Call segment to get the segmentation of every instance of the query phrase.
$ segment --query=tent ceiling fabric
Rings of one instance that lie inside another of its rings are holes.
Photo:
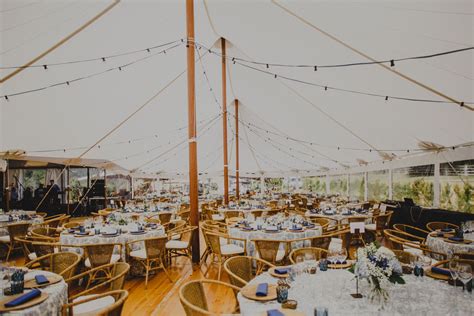
[[[392,150],[416,149],[421,141],[450,146],[474,141],[473,113],[454,104],[412,102],[383,99],[323,89],[284,80],[228,62],[229,154],[230,173],[235,168],[234,107],[234,97],[240,101],[240,174],[258,176],[262,171],[276,175],[298,170],[331,170],[358,165],[358,159],[370,162],[383,160],[381,156],[360,139],[390,155],[405,156],[406,152]],[[30,155],[62,157],[76,157],[119,123],[186,68],[185,44],[161,54],[151,57],[123,69],[111,71],[100,76],[0,101],[0,151],[19,147]],[[473,46],[474,10],[472,1],[282,1],[277,1],[312,23],[378,60],[421,55]],[[211,48],[221,35],[228,40],[228,55],[265,62],[293,64],[328,64],[366,61],[346,48],[304,24],[269,1],[237,1],[195,0],[196,42]],[[183,176],[188,172],[187,132],[187,99],[186,80],[184,75],[83,158],[105,159],[138,173]],[[185,1],[122,1],[115,8],[65,44],[37,63],[44,64],[99,57],[145,48],[185,38]],[[45,50],[110,4],[112,1],[43,1],[23,9],[6,11],[23,0],[6,0],[0,2],[0,46],[0,61],[3,66],[22,65]],[[198,167],[201,175],[222,175],[222,125],[219,106],[214,98],[221,102],[220,57],[201,49],[202,60],[196,62],[196,100],[198,127]],[[441,100],[439,97],[375,65],[320,70],[271,67],[270,71],[302,80],[346,89],[401,96]],[[430,59],[397,63],[395,69],[458,100],[474,102],[474,52],[467,52]],[[85,76],[130,62],[149,54],[145,52],[107,60],[43,68],[30,68],[0,86],[0,96]],[[291,141],[286,136],[315,144]],[[0,70],[2,78],[12,70]]]

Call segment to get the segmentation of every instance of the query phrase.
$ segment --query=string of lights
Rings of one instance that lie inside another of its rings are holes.
[[[141,169],[146,166],[146,168],[142,170],[148,170],[152,168],[156,167],[165,162],[166,161],[160,161],[154,164],[150,164],[160,158],[172,150],[173,150],[182,145],[188,142],[188,137],[185,138],[185,139],[177,144],[171,149],[165,152],[158,155],[146,162],[142,164],[136,168],[134,169]],[[198,139],[204,136],[218,120],[221,116],[223,114],[220,114],[202,126],[203,130],[198,134],[197,139]],[[187,147],[183,146],[182,150]]]
[[[32,93],[46,90],[52,88],[60,86],[68,86],[74,83],[99,76],[117,70],[121,71],[130,66],[148,59],[155,56],[162,54],[166,51],[169,51],[173,49],[182,45],[183,44],[179,43],[168,48],[146,56],[118,66],[106,69],[102,71],[87,75],[64,81],[37,88],[32,89],[14,93],[11,93],[0,96],[3,100],[9,101],[11,97]]]
[[[266,143],[267,143],[280,152],[292,158],[300,161],[304,163],[313,167],[321,167],[321,165],[320,165],[299,157],[290,152],[289,152],[274,144],[272,140],[268,140],[268,139],[260,135],[254,131],[250,129],[245,125],[244,124],[244,128],[246,128],[251,132],[262,140]],[[293,152],[293,149],[289,150]],[[314,158],[314,156],[311,157]]]
[[[169,139],[166,143],[162,143],[149,149],[143,150],[135,153],[120,157],[109,160],[105,160],[102,162],[97,163],[97,165],[99,165],[108,162],[117,162],[130,159],[131,158],[142,156],[146,154],[149,154],[172,143]],[[213,121],[214,121],[220,117],[220,115],[216,115],[207,120],[203,120],[199,123],[208,122],[204,124],[200,127],[204,127],[207,124]],[[184,141],[180,142],[180,144],[186,142],[187,140],[187,135],[184,136]],[[182,136],[177,139],[182,139],[183,135],[178,136]],[[94,164],[90,165],[93,166]]]
[[[258,65],[266,66],[266,68],[274,67],[295,68],[309,68],[315,71],[326,68],[341,68],[345,67],[358,66],[380,64],[387,64],[394,68],[395,63],[404,61],[426,59],[447,55],[473,50],[474,47],[466,47],[463,48],[435,53],[429,54],[398,58],[386,59],[378,61],[362,62],[357,62],[345,63],[320,65],[314,64],[290,64],[276,63],[255,61],[233,56],[225,54],[225,58],[234,62],[239,62],[251,64]],[[196,43],[198,45],[207,50],[211,53],[216,55],[222,58],[222,54],[217,51],[208,48],[203,45]]]
[[[325,91],[329,91],[329,90],[353,94],[363,95],[373,97],[384,99],[386,102],[390,99],[413,102],[437,103],[448,104],[459,104],[462,108],[466,105],[473,105],[474,102],[456,102],[439,100],[418,98],[406,97],[394,95],[388,95],[350,89],[341,88],[334,86],[321,84],[307,81],[283,75],[268,70],[264,70],[234,59],[232,59],[236,57],[227,57],[228,60],[232,61],[232,63],[255,71],[269,75],[275,78],[280,78],[289,81],[321,88]],[[205,47],[198,43],[195,44],[201,47],[207,49],[211,53],[217,56],[221,56],[221,54]]]
[[[164,47],[173,45],[180,42],[182,43],[185,41],[182,39],[175,40],[165,43],[147,47],[146,48],[129,51],[113,54],[107,55],[103,55],[99,57],[90,58],[59,62],[48,63],[42,64],[34,64],[27,66],[1,66],[0,69],[4,70],[11,69],[17,69],[38,68],[42,68],[46,70],[51,67],[68,65],[84,63],[95,62],[105,62],[112,59],[120,57],[142,53],[149,53],[154,50]],[[163,49],[163,53],[166,54],[167,49]],[[171,47],[174,48],[175,46]]]
[[[160,139],[159,134],[155,134],[142,137],[125,140],[121,140],[116,142],[105,143],[101,145],[97,145],[94,149],[102,149],[106,147],[117,145],[121,145],[132,144],[150,139]],[[89,146],[80,146],[76,147],[50,149],[28,150],[27,153],[44,153],[65,152],[74,151],[87,149]],[[176,132],[180,132],[187,129],[187,124],[178,128],[163,132],[162,134],[167,134]],[[216,117],[214,114],[213,116],[199,121],[196,124],[200,124],[208,120]]]

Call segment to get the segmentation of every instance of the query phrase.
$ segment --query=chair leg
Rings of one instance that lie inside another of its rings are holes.
[[[149,276],[149,265],[148,261],[146,266],[145,270],[146,268],[145,281],[145,289],[147,289],[148,280]]]
[[[222,258],[219,257],[218,260],[219,258],[218,263],[219,267],[218,268],[218,279],[216,279],[220,281],[221,276],[221,272],[223,261],[222,263]]]
[[[9,259],[12,249],[12,245],[8,245],[8,250],[6,258],[7,263],[9,260]]]

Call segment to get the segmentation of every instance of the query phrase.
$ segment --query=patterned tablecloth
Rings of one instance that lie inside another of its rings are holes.
[[[95,235],[83,237],[79,237],[73,234],[70,234],[66,232],[61,233],[60,238],[60,243],[63,245],[72,245],[79,246],[77,245],[100,244],[118,243],[122,244],[123,250],[121,254],[124,261],[125,261],[125,244],[130,241],[148,238],[155,237],[165,236],[165,232],[163,226],[158,226],[156,229],[148,230],[143,234],[134,235],[128,232],[112,237],[107,237],[100,234],[99,235]],[[78,253],[82,255],[83,251],[81,248],[75,247],[65,250]],[[142,243],[135,243],[132,250],[137,250],[144,245],[139,245]]]
[[[445,282],[426,277],[418,279],[412,275],[404,275],[406,284],[402,285],[396,284],[390,286],[389,293],[390,297],[382,310],[378,304],[371,301],[366,297],[369,289],[367,280],[359,281],[359,292],[365,296],[360,299],[351,298],[350,293],[355,293],[355,282],[353,274],[345,270],[329,270],[325,272],[318,271],[315,275],[305,274],[297,276],[289,291],[289,299],[295,299],[298,303],[297,310],[307,315],[314,315],[314,308],[327,307],[329,315],[417,315],[472,315],[474,308],[472,296],[468,298],[462,294],[460,287],[455,288]],[[280,308],[280,304],[276,300],[263,303],[244,298],[239,292],[238,297],[241,315],[264,315],[267,310]],[[249,284],[257,284],[261,283],[276,284],[277,279],[265,273],[252,280]]]
[[[428,235],[426,240],[426,244],[429,248],[431,250],[445,254],[450,255],[454,253],[467,252],[474,253],[474,233],[470,233],[468,234],[464,234],[464,238],[473,241],[469,244],[459,243],[448,242],[444,240],[444,238]]]
[[[1,315],[11,315],[34,316],[46,316],[61,315],[61,309],[63,305],[67,303],[68,296],[67,285],[63,280],[58,283],[39,289],[43,292],[48,293],[48,298],[42,303],[23,310],[17,311],[13,311]],[[32,270],[25,275],[25,280],[33,279],[35,275],[42,274],[46,276],[54,274],[46,271]]]
[[[1,215],[0,222],[0,236],[4,236],[8,235],[8,231],[7,226],[11,224],[24,223],[28,223],[32,225],[37,224],[41,224],[44,220],[43,216],[35,215],[29,220],[20,220],[18,217],[19,213],[12,213],[13,215],[13,221],[4,221],[3,219],[7,217],[9,215]]]
[[[247,231],[242,230],[239,228],[229,228],[229,235],[233,237],[245,239],[247,240],[247,255],[251,256],[255,256],[255,244],[250,240],[257,239],[282,240],[292,240],[302,238],[318,236],[322,235],[322,230],[320,226],[317,226],[313,229],[308,229],[301,232],[292,232],[285,230],[283,230],[277,233],[269,233],[261,230]],[[306,241],[304,242],[298,242],[292,243],[292,247],[295,248],[310,247],[310,241]],[[237,241],[231,241],[234,243],[239,245],[243,247],[243,242]],[[284,244],[280,245],[282,251],[284,249]]]

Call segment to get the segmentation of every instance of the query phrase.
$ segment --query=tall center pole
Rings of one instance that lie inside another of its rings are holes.
[[[196,124],[195,95],[195,71],[194,18],[194,0],[186,0],[186,16],[187,42],[187,77],[188,99],[188,135],[189,157],[189,177],[190,187],[189,191],[190,205],[190,223],[192,226],[199,227],[198,193],[197,153],[197,146],[196,139],[197,135]],[[193,230],[192,247],[192,261],[195,263],[199,263],[200,259],[199,236],[199,229]]]
[[[221,56],[222,66],[222,107],[223,129],[223,145],[224,179],[224,204],[228,206],[229,200],[229,192],[228,169],[228,159],[227,136],[227,105],[226,92],[226,40],[223,38],[221,38],[221,52],[222,58]]]
[[[240,198],[239,177],[239,114],[238,107],[239,109],[239,104],[237,99],[235,99],[235,129],[236,137],[235,135],[236,157],[236,199],[239,200]]]

